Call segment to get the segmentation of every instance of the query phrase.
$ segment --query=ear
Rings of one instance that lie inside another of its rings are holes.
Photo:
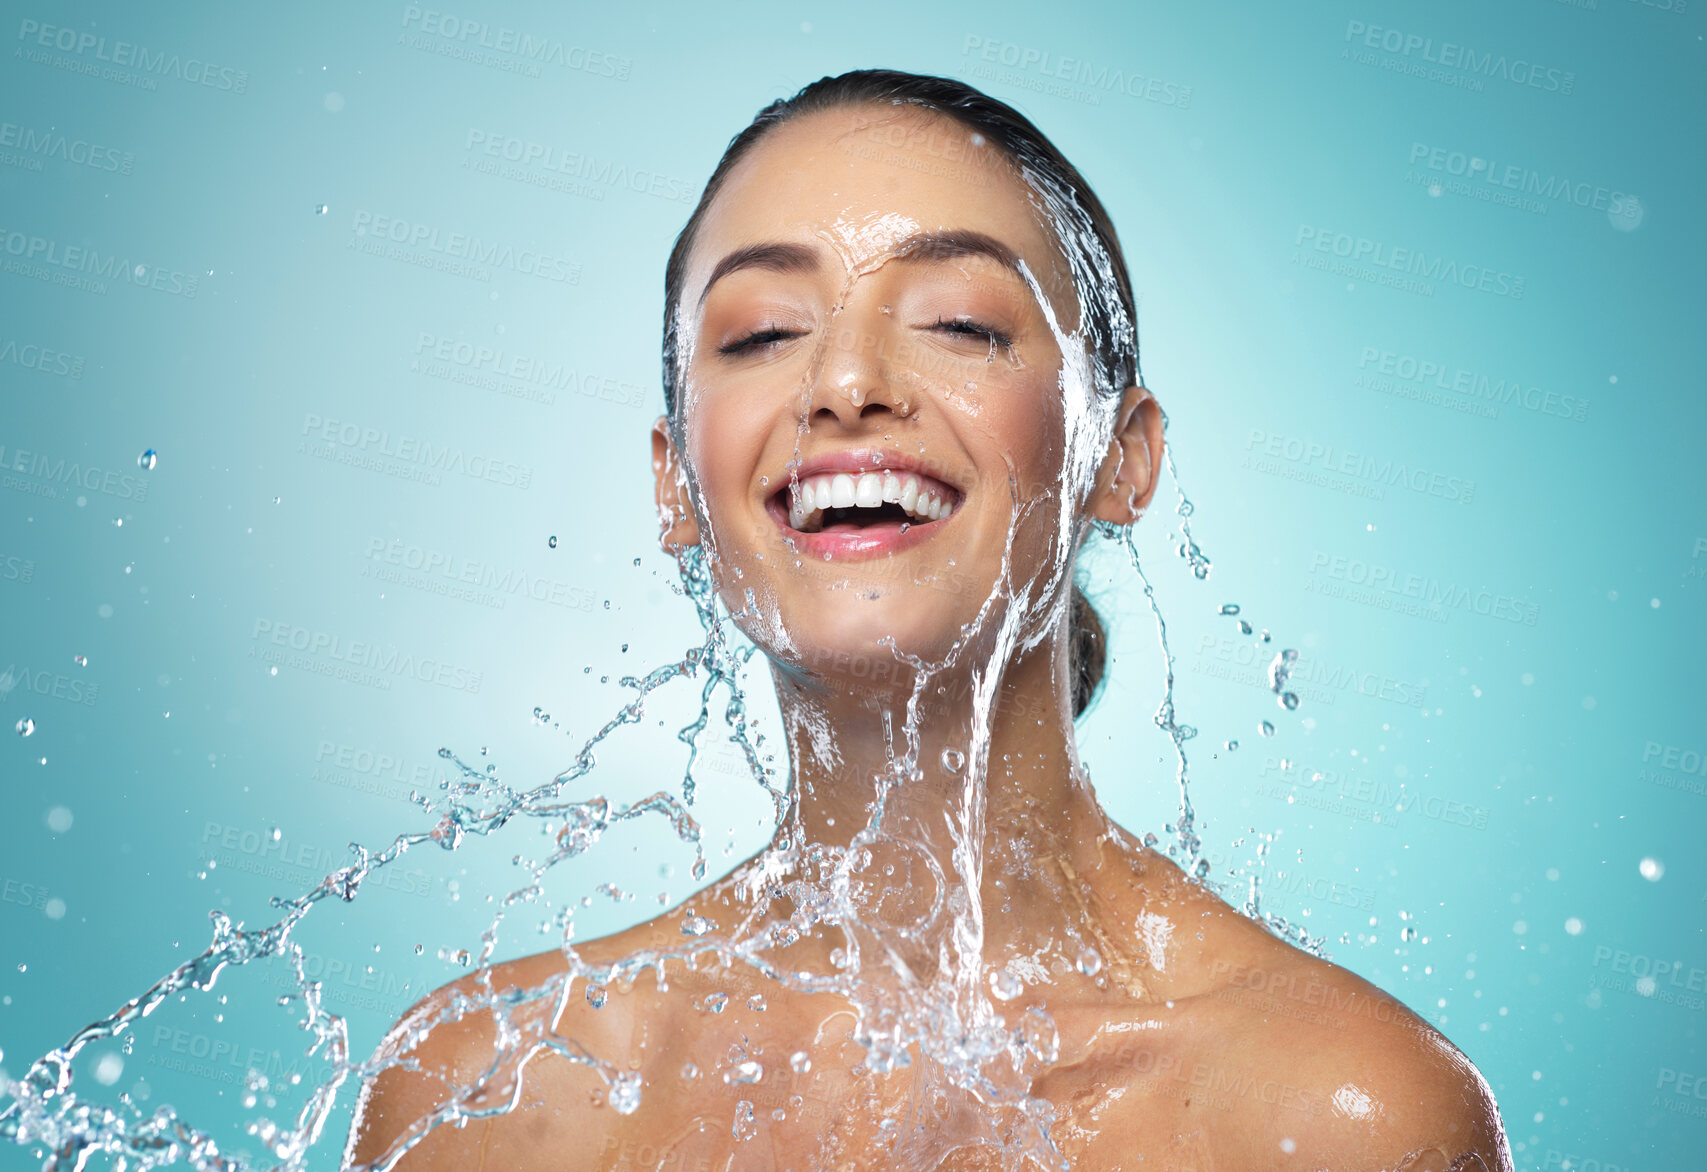
[[[1130,525],[1140,518],[1152,498],[1159,479],[1163,445],[1163,421],[1159,404],[1145,387],[1136,386],[1126,389],[1117,413],[1114,430],[1087,509],[1091,517],[1118,525]]]
[[[701,544],[700,532],[690,503],[686,472],[670,432],[668,416],[659,416],[651,430],[652,464],[655,476],[655,498],[659,521],[659,543],[664,552],[673,554],[679,548]]]

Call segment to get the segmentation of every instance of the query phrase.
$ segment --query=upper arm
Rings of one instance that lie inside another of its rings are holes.
[[[382,1166],[399,1142],[424,1131],[426,1119],[469,1091],[490,1064],[495,1033],[489,1020],[483,1022],[480,1014],[437,1024],[423,1040],[411,1047],[408,1036],[439,1013],[445,1003],[443,991],[429,996],[403,1017],[381,1044],[375,1057],[382,1062],[400,1061],[407,1065],[388,1065],[366,1081],[360,1091],[344,1160],[345,1166]],[[439,1169],[473,1170],[480,1167],[479,1151],[488,1137],[491,1120],[473,1120],[462,1126],[442,1125],[425,1132],[396,1165],[408,1172],[435,1172]]]
[[[473,1008],[461,1016],[446,1013],[458,991],[478,999],[482,992],[472,976],[430,994],[402,1017],[379,1046],[373,1064],[384,1067],[368,1079],[360,1091],[345,1155],[345,1166],[382,1166],[390,1158],[401,1172],[476,1172],[489,1161],[493,1168],[523,1166],[534,1152],[549,1166],[551,1150],[566,1130],[584,1139],[609,1121],[595,1118],[588,1092],[602,1085],[598,1075],[581,1064],[556,1059],[546,1044],[562,1037],[549,1021],[554,1003],[548,998],[511,1011],[515,1044],[500,1054],[498,1025],[490,1008]],[[576,1041],[613,1054],[627,1023],[615,997],[607,1009],[573,1018]],[[451,1106],[487,1115],[428,1127],[429,1119]],[[500,989],[527,982],[525,973],[507,972],[496,981]],[[393,1150],[404,1144],[411,1144],[401,1156]]]
[[[1359,1161],[1346,1167],[1396,1169],[1412,1172],[1512,1172],[1511,1155],[1492,1090],[1473,1064],[1438,1032],[1418,1020],[1365,1034],[1348,1053],[1336,1055],[1337,1070],[1314,1064],[1315,1107],[1298,1145],[1302,1154],[1306,1143],[1332,1159]]]

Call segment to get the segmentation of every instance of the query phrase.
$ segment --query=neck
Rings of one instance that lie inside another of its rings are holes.
[[[794,770],[793,830],[811,843],[872,846],[868,898],[880,901],[872,920],[905,924],[924,916],[943,879],[951,890],[975,888],[979,892],[985,956],[1033,950],[1047,940],[1063,941],[1064,924],[1084,919],[1087,891],[1082,885],[1096,877],[1107,837],[1122,833],[1106,818],[1078,761],[1073,734],[1065,627],[1031,651],[981,679],[972,671],[945,670],[930,676],[919,693],[917,720],[907,719],[914,679],[880,690],[850,679],[803,679],[778,671],[777,684]]]

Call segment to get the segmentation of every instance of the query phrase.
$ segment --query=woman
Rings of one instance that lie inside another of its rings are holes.
[[[792,785],[777,789],[781,827],[772,847],[674,912],[614,936],[498,966],[430,996],[393,1030],[359,1107],[348,1158],[406,1168],[806,1168],[1509,1169],[1512,1163],[1490,1090],[1471,1064],[1436,1031],[1357,976],[1294,948],[1226,905],[1106,817],[1075,754],[1073,728],[1103,672],[1101,627],[1072,581],[1074,554],[1090,532],[1135,524],[1153,495],[1163,445],[1161,411],[1139,380],[1132,291],[1111,222],[1081,176],[1021,114],[967,86],[940,78],[865,70],[821,81],[768,108],[730,145],[666,268],[664,371],[667,411],[651,435],[663,545],[701,569],[738,625],[769,657],[788,737]],[[553,995],[494,1013],[494,995],[542,986]]]

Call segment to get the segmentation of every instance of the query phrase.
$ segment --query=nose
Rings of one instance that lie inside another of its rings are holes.
[[[861,421],[913,414],[911,403],[895,376],[887,335],[881,324],[844,311],[836,320],[811,383],[808,419],[812,424],[836,422],[852,429]],[[889,321],[888,314],[880,314],[883,325]]]

